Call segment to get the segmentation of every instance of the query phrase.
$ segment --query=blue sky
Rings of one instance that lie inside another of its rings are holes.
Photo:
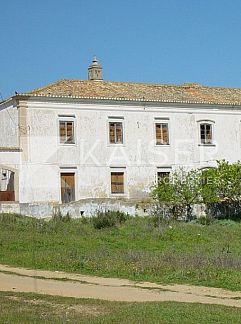
[[[42,86],[60,79],[86,79],[88,67],[95,53],[102,64],[105,80],[180,84],[186,82],[196,82],[207,85],[237,87],[241,87],[241,0],[118,0],[43,0],[39,1],[29,0],[0,0],[1,17],[0,22],[0,91],[4,98],[12,95],[14,91],[23,92]]]

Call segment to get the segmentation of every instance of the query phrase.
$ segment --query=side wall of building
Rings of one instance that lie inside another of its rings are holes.
[[[19,143],[18,132],[19,134],[18,121],[18,111],[16,107],[12,104],[2,104],[0,107],[0,147],[18,147]]]

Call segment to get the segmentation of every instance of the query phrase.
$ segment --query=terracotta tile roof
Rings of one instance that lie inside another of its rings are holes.
[[[215,104],[241,105],[241,88],[208,87],[193,83],[188,83],[181,85],[167,85],[142,83],[120,82],[103,81],[61,80],[54,83],[27,93],[27,95],[58,97],[72,97],[98,99],[120,100],[143,101],[171,102],[176,103],[192,103]]]

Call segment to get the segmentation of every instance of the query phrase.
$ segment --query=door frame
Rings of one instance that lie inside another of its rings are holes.
[[[62,199],[61,187],[62,189],[61,181],[61,174],[66,173],[74,174],[74,181],[75,185],[74,188],[75,202],[77,199],[77,171],[77,167],[61,167],[59,171],[59,201],[62,205],[63,204]]]
[[[5,203],[14,202],[18,202],[19,200],[19,170],[15,168],[5,165],[0,164],[0,175],[2,170],[8,170],[14,173],[14,199],[15,197],[14,201],[5,201]]]

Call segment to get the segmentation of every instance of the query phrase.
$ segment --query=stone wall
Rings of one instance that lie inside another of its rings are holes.
[[[140,203],[133,201],[127,201],[112,199],[86,199],[68,204],[44,203],[0,203],[0,213],[15,213],[23,215],[30,216],[38,218],[47,218],[51,217],[56,213],[60,212],[64,216],[68,213],[71,217],[76,218],[82,216],[90,217],[94,215],[97,211],[109,211],[107,210],[121,211],[129,214],[133,216],[137,215],[142,216],[148,215],[150,210],[150,203],[146,202]]]

